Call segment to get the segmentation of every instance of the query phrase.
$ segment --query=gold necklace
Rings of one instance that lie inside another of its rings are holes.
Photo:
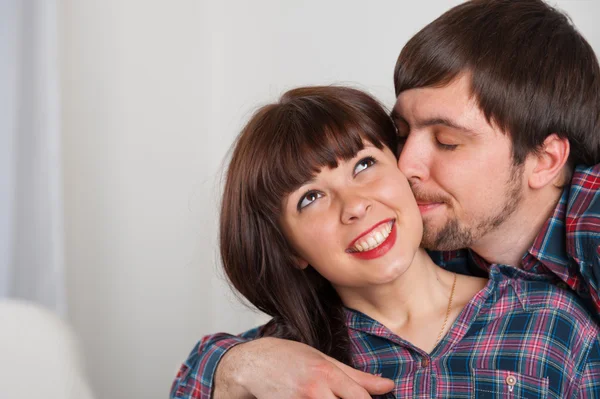
[[[457,279],[457,275],[458,274],[454,273],[454,278],[452,287],[449,300],[447,309],[444,321],[441,329],[437,338],[435,346],[436,345],[437,345],[441,339],[443,334],[450,314],[453,297],[455,290],[456,283]]]

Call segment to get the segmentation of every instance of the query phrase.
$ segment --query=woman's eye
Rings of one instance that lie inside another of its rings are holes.
[[[376,160],[372,157],[367,157],[365,158],[360,160],[356,165],[354,169],[354,173],[355,175],[372,166],[376,163]]]
[[[317,191],[310,191],[302,197],[298,203],[297,208],[299,210],[300,210],[311,204],[319,198],[320,198],[324,195],[323,194]]]

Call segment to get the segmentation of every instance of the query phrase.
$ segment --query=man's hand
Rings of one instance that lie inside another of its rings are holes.
[[[394,381],[356,370],[335,360],[304,344],[275,338],[262,338],[233,347],[225,354],[217,368],[213,393],[213,399],[244,399],[248,398],[267,399],[289,398],[294,399],[371,399],[370,394],[383,394],[393,390]]]

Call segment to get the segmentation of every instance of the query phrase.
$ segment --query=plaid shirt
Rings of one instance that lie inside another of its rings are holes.
[[[600,317],[600,164],[592,167],[577,167],[574,172],[570,186],[564,189],[560,199],[552,215],[546,222],[529,249],[522,259],[521,268],[532,273],[550,276],[560,288],[569,287],[583,299],[592,314]],[[432,258],[439,266],[466,274],[484,275],[491,265],[473,251],[465,250],[442,252],[429,252]]]
[[[597,325],[591,322],[571,293],[536,280],[561,281],[579,294],[588,307],[600,311],[598,288],[600,274],[600,165],[590,168],[576,167],[570,188],[566,188],[554,212],[523,259],[522,270],[501,266],[491,266],[471,251],[456,251],[444,253],[432,253],[432,258],[439,264],[450,269],[474,272],[474,264],[481,270],[491,270],[489,283],[462,312],[450,331],[430,355],[410,345],[367,316],[350,310],[348,321],[353,345],[353,362],[357,368],[397,380],[395,395],[399,397],[518,397],[528,398],[557,397],[600,397],[600,354]],[[198,398],[211,398],[214,373],[219,362],[228,349],[256,336],[256,329],[237,336],[218,334],[208,336],[198,343],[180,370],[173,384],[171,397],[179,399]]]

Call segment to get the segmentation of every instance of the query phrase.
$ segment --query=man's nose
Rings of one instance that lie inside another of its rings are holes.
[[[398,160],[398,167],[412,184],[414,183],[426,181],[429,177],[432,152],[431,144],[429,143],[425,134],[421,134],[411,133],[399,147],[400,154]]]

